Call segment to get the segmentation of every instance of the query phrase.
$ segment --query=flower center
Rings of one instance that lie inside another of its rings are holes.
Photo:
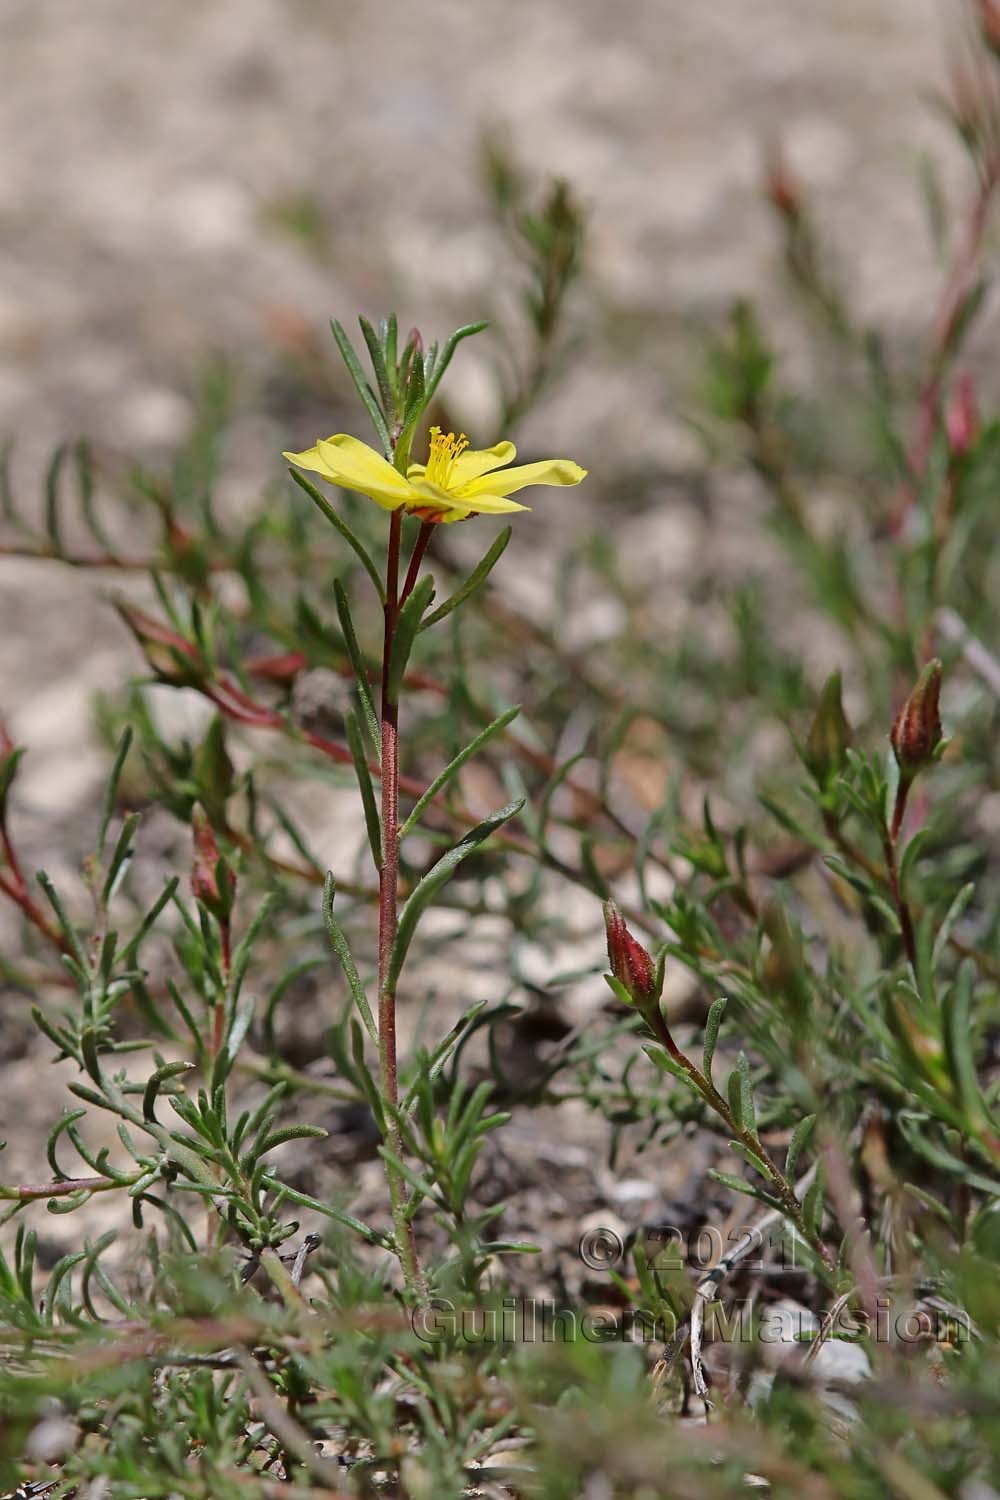
[[[429,438],[429,454],[424,477],[428,482],[436,485],[442,489],[448,490],[453,463],[469,445],[466,437],[463,433],[456,437],[454,433],[443,434],[440,428],[436,426],[430,429]]]

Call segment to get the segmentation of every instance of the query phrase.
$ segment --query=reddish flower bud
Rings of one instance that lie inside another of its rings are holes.
[[[952,392],[945,414],[945,424],[950,453],[953,459],[960,460],[974,447],[979,435],[979,415],[974,382],[970,372],[964,372],[958,379]]]
[[[995,0],[978,0],[979,21],[982,35],[986,44],[995,54],[1000,55],[1000,4]]]
[[[767,198],[780,217],[793,224],[801,218],[803,206],[800,188],[779,149],[773,147],[768,153],[765,165],[765,175],[764,190]]]
[[[423,352],[423,345],[422,336],[419,329],[414,326],[410,331],[407,340],[407,344],[412,344],[415,356],[422,356]]]
[[[197,648],[177,631],[121,600],[114,602],[118,613],[133,634],[144,653],[151,669],[161,681],[177,685],[190,685],[199,682],[205,676]]]
[[[942,668],[941,660],[935,659],[925,666],[907,700],[898,714],[891,733],[891,743],[904,780],[910,780],[931,761],[942,737],[939,704]]]
[[[194,859],[190,881],[192,894],[222,923],[228,920],[236,883],[235,876],[222,859],[210,821],[202,808],[196,804],[192,811],[192,828],[194,847]],[[220,887],[220,873],[223,881]]]
[[[629,932],[624,918],[614,902],[608,901],[604,908],[609,960],[613,977],[623,986],[634,1003],[642,1009],[658,1000],[655,966],[651,955]]]

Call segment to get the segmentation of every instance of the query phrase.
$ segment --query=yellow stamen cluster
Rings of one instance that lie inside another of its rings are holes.
[[[430,429],[429,436],[430,450],[425,472],[425,480],[447,490],[453,463],[469,446],[467,437],[463,433],[456,437],[454,433],[443,434],[440,428],[436,426]]]

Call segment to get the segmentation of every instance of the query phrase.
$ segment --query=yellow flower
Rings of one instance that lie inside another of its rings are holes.
[[[430,430],[430,448],[427,464],[410,463],[405,476],[376,451],[349,434],[335,435],[300,453],[284,453],[284,457],[301,468],[315,471],[330,483],[367,495],[386,510],[405,509],[428,521],[448,523],[463,520],[479,513],[500,514],[528,509],[508,496],[530,485],[567,486],[578,484],[588,472],[570,460],[547,460],[506,469],[516,455],[514,444],[504,441],[486,450],[470,450],[465,435],[444,434],[436,427]]]

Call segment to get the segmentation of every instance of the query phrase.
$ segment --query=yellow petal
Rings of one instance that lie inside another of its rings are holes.
[[[529,510],[531,508],[505,497],[493,495],[482,495],[472,499],[451,496],[450,504],[455,513],[444,518],[448,520],[460,519],[468,514],[477,513],[497,515]]]
[[[470,505],[473,509],[486,509],[479,502],[488,497],[501,498],[530,485],[571,486],[580,483],[588,472],[570,460],[548,460],[520,466],[498,473],[485,475],[463,486],[454,498]]]
[[[408,505],[416,507],[429,505],[447,509],[452,503],[453,497],[451,492],[427,480],[421,475],[414,474],[414,470],[424,466],[411,466],[408,472],[408,485],[410,492]]]
[[[325,465],[320,457],[318,446],[298,453],[284,451],[282,456],[289,461],[299,467],[323,473],[325,472]]]
[[[484,450],[466,450],[453,461],[449,483],[452,490],[459,489],[487,473],[511,463],[516,456],[516,446],[508,441],[502,441],[492,447]]]
[[[406,504],[413,492],[406,479],[380,454],[351,435],[339,434],[318,442],[314,448],[301,454],[285,454],[296,464],[316,471],[331,482],[369,496],[384,508],[394,510]]]

